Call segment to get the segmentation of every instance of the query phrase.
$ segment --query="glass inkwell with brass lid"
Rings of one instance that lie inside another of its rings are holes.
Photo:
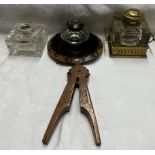
[[[143,12],[137,9],[128,9],[123,12],[121,16],[115,16],[113,20],[112,25],[109,32],[108,36],[108,40],[110,55],[112,57],[138,57],[140,58],[147,57],[146,54],[148,48],[148,44],[151,36],[151,33],[148,25],[144,17],[144,16]]]

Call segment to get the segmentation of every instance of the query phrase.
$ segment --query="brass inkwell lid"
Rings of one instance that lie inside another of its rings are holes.
[[[122,18],[123,16],[124,20],[127,24],[134,25],[141,23],[141,22],[143,19],[143,12],[142,11],[137,9],[132,8],[127,10],[125,10],[122,14]]]
[[[76,59],[80,60],[81,63],[87,62],[95,59],[102,54],[102,52],[103,46],[101,41],[98,37],[91,33],[87,32],[84,28],[84,23],[79,20],[71,20],[67,22],[67,29],[57,34],[52,38],[50,40],[48,44],[48,53],[50,57],[59,62],[67,64],[75,64]]]

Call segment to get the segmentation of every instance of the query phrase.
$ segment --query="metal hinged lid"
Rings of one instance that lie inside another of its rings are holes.
[[[130,9],[129,9],[123,12],[122,15],[126,23],[127,22],[129,24],[133,25],[141,23],[141,22],[143,19],[143,12],[137,9],[132,8]]]

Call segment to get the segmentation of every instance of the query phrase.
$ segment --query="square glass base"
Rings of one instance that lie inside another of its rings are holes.
[[[41,57],[43,53],[44,47],[47,40],[47,32],[45,26],[41,24],[23,23],[17,23],[13,28],[9,34],[8,35],[5,41],[6,41],[6,44],[9,50],[9,55],[19,56],[18,55],[37,57]]]

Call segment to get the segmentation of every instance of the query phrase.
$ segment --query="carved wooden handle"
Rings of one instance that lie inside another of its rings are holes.
[[[80,96],[80,105],[81,111],[84,115],[85,114],[89,121],[93,132],[95,142],[97,146],[100,146],[101,145],[101,141],[99,131],[97,122],[94,109],[92,103],[89,92],[86,82],[86,79],[80,78],[79,80]]]
[[[74,93],[74,89],[76,82],[76,77],[72,76],[68,76],[68,82],[57,105],[51,119],[44,135],[43,140],[42,139],[43,144],[48,144],[49,141],[53,133],[55,128],[58,123],[58,122],[64,114],[70,110],[71,103],[73,94]]]

